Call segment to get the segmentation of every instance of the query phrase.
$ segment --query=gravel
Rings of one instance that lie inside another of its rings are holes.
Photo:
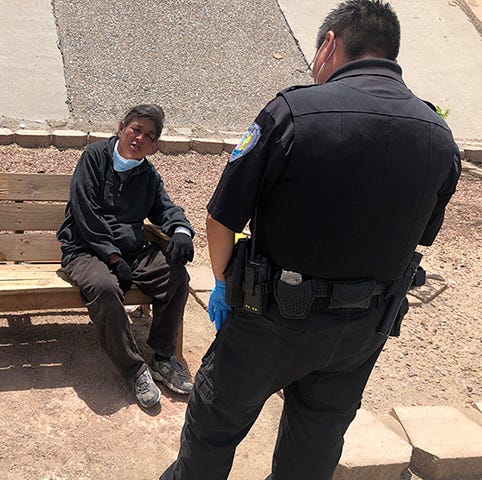
[[[421,248],[424,258],[422,263],[430,274],[440,275],[447,288],[430,303],[412,307],[403,324],[401,337],[389,340],[369,381],[364,398],[364,407],[373,412],[382,414],[387,413],[396,405],[448,405],[460,408],[470,417],[478,419],[472,403],[481,401],[482,395],[481,361],[482,329],[481,303],[482,293],[482,256],[480,238],[482,211],[481,179],[463,171],[456,193],[448,208],[444,225],[434,245],[429,248]],[[171,198],[183,207],[197,232],[195,239],[196,254],[195,264],[209,266],[204,224],[206,212],[205,208],[227,160],[227,154],[218,156],[190,153],[178,156],[155,155],[150,158],[160,171]],[[34,149],[23,149],[15,145],[0,146],[0,172],[33,173],[71,173],[80,154],[80,150]]]

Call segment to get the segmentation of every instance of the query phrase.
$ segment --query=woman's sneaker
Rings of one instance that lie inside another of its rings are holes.
[[[182,394],[189,394],[193,388],[193,384],[189,375],[185,368],[181,364],[174,355],[168,359],[162,360],[158,360],[153,356],[149,364],[154,379],[163,383],[174,392]]]
[[[151,373],[147,367],[143,372],[136,377],[133,382],[136,397],[141,406],[148,408],[153,406],[158,403],[161,397],[161,392],[160,390],[153,380]]]

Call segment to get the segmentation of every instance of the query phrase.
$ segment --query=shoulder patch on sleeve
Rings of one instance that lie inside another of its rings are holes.
[[[240,158],[246,154],[254,148],[258,142],[261,135],[261,130],[258,124],[254,122],[243,135],[241,139],[238,144],[233,151],[229,159],[230,163]]]

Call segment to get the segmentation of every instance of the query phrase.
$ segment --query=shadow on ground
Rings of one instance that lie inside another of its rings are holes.
[[[93,412],[99,415],[110,415],[135,402],[130,383],[122,378],[100,347],[96,340],[94,328],[87,318],[84,312],[64,311],[30,314],[16,314],[0,317],[7,325],[0,327],[0,392],[71,387]],[[150,325],[150,317],[135,315],[131,315],[133,321],[131,328],[144,358],[148,360],[151,354],[145,343]],[[179,402],[186,403],[186,397],[174,394],[163,387],[163,394]],[[160,414],[160,409],[148,409],[144,411],[150,415]]]

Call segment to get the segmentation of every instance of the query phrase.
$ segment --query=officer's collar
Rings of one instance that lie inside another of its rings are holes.
[[[343,65],[330,75],[326,82],[336,81],[344,78],[361,75],[378,75],[391,78],[400,82],[404,83],[402,79],[402,68],[395,62],[387,59],[373,58],[368,59],[360,59]]]

